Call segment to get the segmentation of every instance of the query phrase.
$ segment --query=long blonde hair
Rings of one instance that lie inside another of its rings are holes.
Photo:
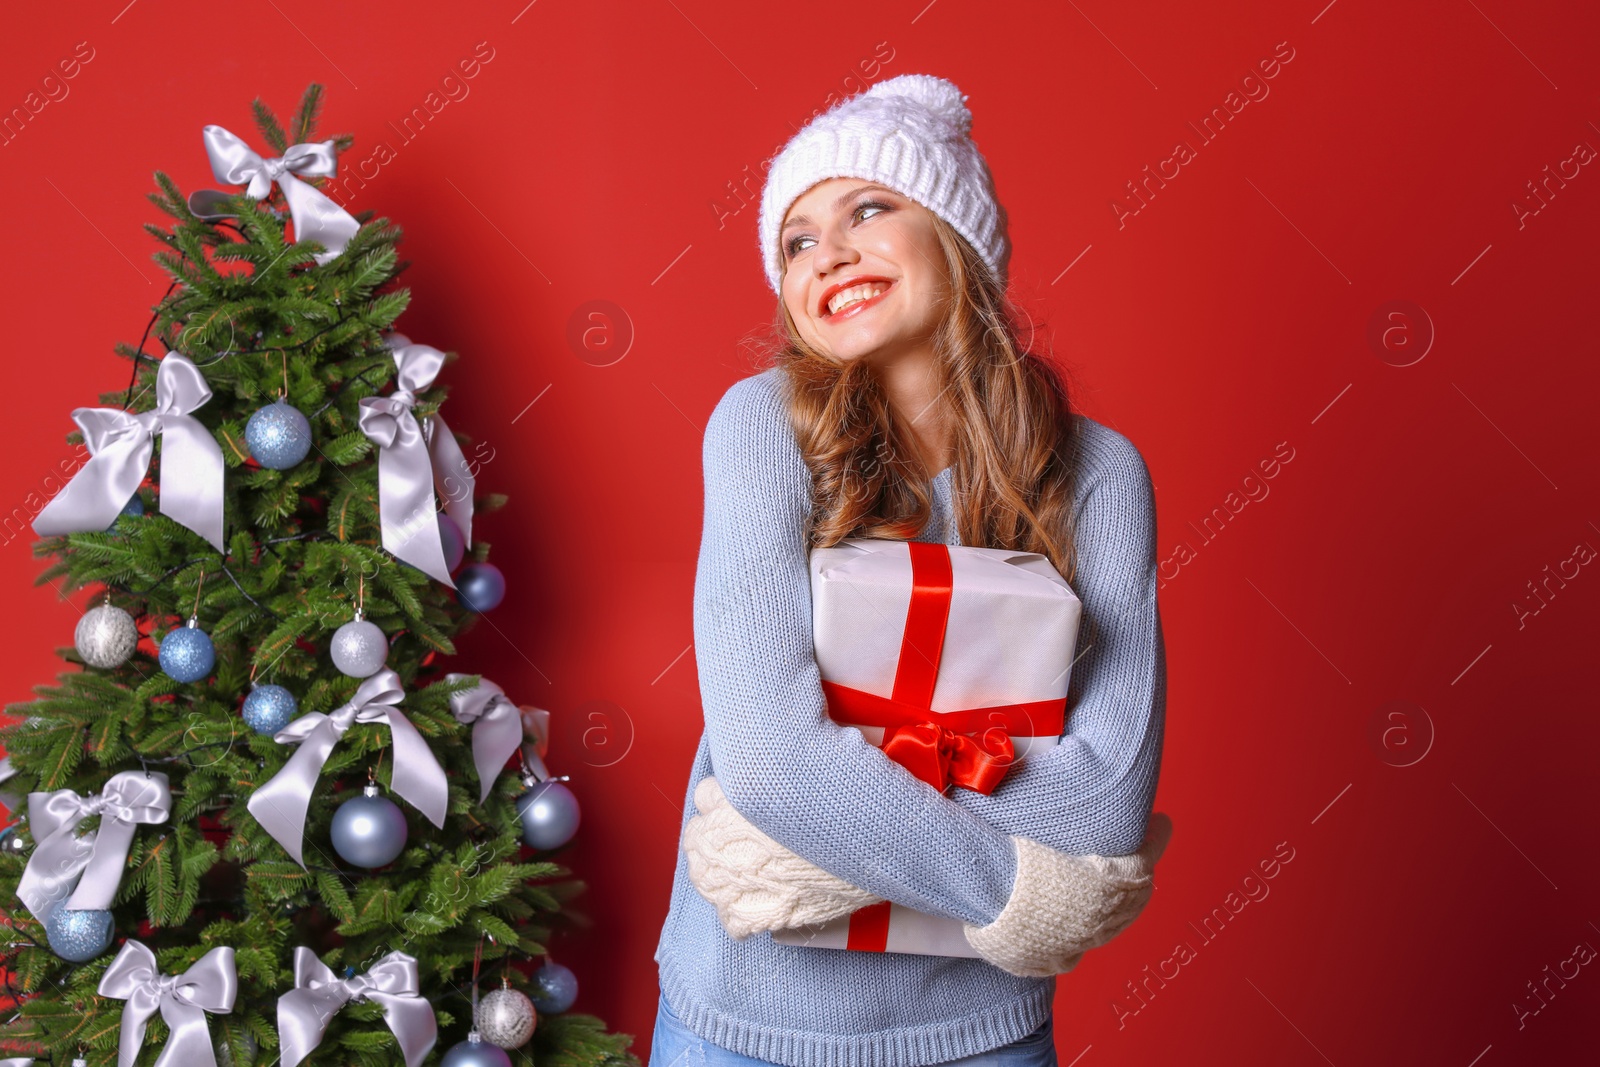
[[[1026,350],[1018,337],[1017,310],[973,247],[939,215],[931,216],[946,262],[952,295],[933,341],[937,396],[950,418],[955,451],[952,487],[961,544],[1042,553],[1071,584],[1076,572],[1073,505],[1078,459],[1078,420],[1072,415],[1065,378],[1052,363]],[[806,344],[780,298],[775,359],[789,383],[789,415],[802,456],[812,475],[814,500],[807,540],[812,547],[826,547],[849,537],[908,539],[917,535],[932,513],[926,470],[908,426],[897,421],[874,370],[865,360],[836,361]]]

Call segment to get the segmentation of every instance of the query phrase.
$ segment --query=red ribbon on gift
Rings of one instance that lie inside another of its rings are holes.
[[[883,752],[919,778],[942,792],[952,783],[987,795],[999,784],[1015,757],[1010,736],[1057,736],[1064,732],[1066,697],[937,713],[931,709],[952,598],[953,572],[948,545],[911,541],[912,593],[891,697],[886,697],[825,680],[821,682],[831,718],[843,723],[884,727]],[[849,918],[848,949],[886,952],[890,906],[888,901],[854,911]]]

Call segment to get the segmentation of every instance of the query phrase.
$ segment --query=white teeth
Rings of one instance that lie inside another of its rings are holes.
[[[835,294],[830,300],[828,306],[830,315],[836,314],[843,308],[860,300],[868,299],[882,292],[888,288],[888,283],[868,283],[847,289]]]

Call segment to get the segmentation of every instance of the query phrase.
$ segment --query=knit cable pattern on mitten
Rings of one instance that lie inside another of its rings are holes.
[[[732,939],[741,940],[754,933],[826,922],[881,900],[804,859],[775,841],[742,816],[727,799],[715,777],[705,777],[695,789],[694,800],[699,814],[687,821],[682,838],[690,878],[702,896],[713,904],[724,927]]]
[[[1012,836],[1017,852],[1017,870],[1010,897],[1000,915],[988,926],[964,926],[967,941],[983,958],[1010,973],[1025,977],[1046,977],[1072,970],[1084,951],[1106,944],[1133,922],[1153,894],[1153,869],[1170,839],[1173,824],[1165,813],[1154,813],[1149,820],[1146,839],[1138,852],[1119,856],[1075,855],[1057,851],[1027,838]]]

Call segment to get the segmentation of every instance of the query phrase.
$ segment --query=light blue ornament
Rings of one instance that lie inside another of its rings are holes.
[[[454,1046],[445,1053],[441,1061],[441,1067],[511,1067],[511,1059],[504,1050],[483,1040],[477,1031],[469,1033],[468,1039]]]
[[[258,409],[249,419],[245,431],[246,442],[251,454],[262,467],[278,470],[292,468],[305,458],[311,447],[311,428],[306,416],[280,396],[277,401]]]
[[[406,847],[408,831],[404,813],[389,799],[380,795],[377,785],[370,783],[363,789],[363,795],[346,800],[334,812],[330,833],[333,847],[341,858],[353,865],[371,869],[384,866],[394,861]]]
[[[530,846],[542,850],[555,849],[568,842],[576,833],[580,820],[580,811],[576,797],[563,783],[553,780],[537,781],[530,776],[522,779],[527,790],[516,799],[515,805],[522,824],[522,840]]]
[[[297,701],[290,691],[276,684],[257,684],[245,698],[242,709],[242,717],[245,724],[257,734],[270,737],[285,728],[298,711]]]
[[[500,604],[506,592],[506,584],[503,574],[495,565],[487,563],[474,563],[463,570],[456,580],[458,601],[470,611],[478,613],[487,612]]]
[[[158,652],[159,665],[165,674],[180,682],[191,683],[208,677],[215,664],[214,647],[208,635],[198,628],[197,618],[191,617],[186,626],[172,630],[163,639]]]
[[[114,935],[114,922],[111,913],[105,910],[70,910],[61,905],[51,913],[46,928],[48,945],[60,958],[75,963],[84,963],[99,956],[111,945]]]
[[[531,974],[529,994],[540,1014],[556,1014],[570,1010],[578,995],[578,983],[575,974],[563,965],[548,961]]]

